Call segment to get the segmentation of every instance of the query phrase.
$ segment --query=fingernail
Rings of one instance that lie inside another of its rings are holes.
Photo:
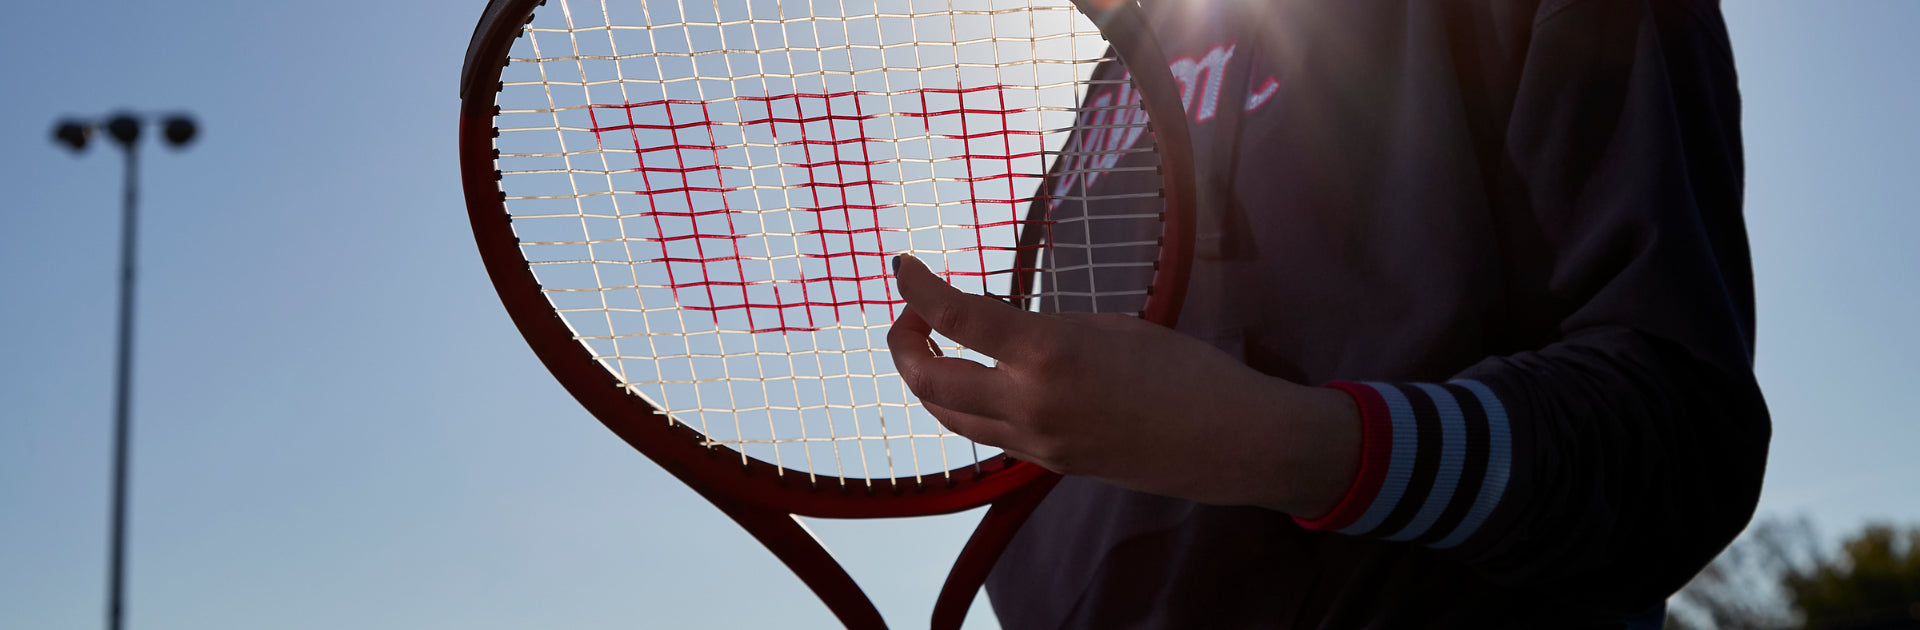
[[[896,255],[891,260],[892,272],[897,276],[901,263],[901,259],[903,255]]]

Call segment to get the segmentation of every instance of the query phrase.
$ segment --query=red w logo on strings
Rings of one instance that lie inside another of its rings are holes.
[[[631,146],[635,165],[611,175],[617,195],[637,195],[645,199],[645,211],[620,213],[629,260],[658,281],[635,283],[668,290],[678,308],[709,313],[716,328],[769,332],[811,331],[832,325],[851,314],[882,308],[890,322],[903,302],[887,281],[888,258],[904,251],[942,251],[948,277],[977,278],[983,291],[988,276],[1010,272],[991,255],[1017,249],[1015,234],[1044,165],[1038,130],[1011,130],[1008,118],[1027,109],[1008,106],[1005,87],[747,96],[717,101],[665,100],[590,107],[593,134],[603,151]]]

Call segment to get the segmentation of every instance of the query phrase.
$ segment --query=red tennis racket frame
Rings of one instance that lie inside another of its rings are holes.
[[[563,386],[607,428],[721,509],[775,554],[850,628],[886,628],[883,618],[849,575],[792,516],[836,518],[910,517],[950,513],[993,504],[959,556],[937,600],[930,627],[956,629],[1006,544],[1060,478],[1036,465],[1001,456],[942,474],[867,481],[799,473],[748,457],[744,466],[737,452],[702,445],[702,435],[670,419],[598,364],[553,308],[524,257],[504,203],[494,139],[495,100],[508,51],[543,0],[491,0],[475,29],[462,72],[459,145],[463,186],[471,223],[483,262],[508,313],[536,355]],[[1180,314],[1193,246],[1194,179],[1191,146],[1178,86],[1134,0],[1098,9],[1112,0],[1073,0],[1101,29],[1118,56],[1129,64],[1158,149],[1166,210],[1157,277],[1141,317],[1171,328]],[[1032,249],[1026,249],[1018,268],[1033,269]]]

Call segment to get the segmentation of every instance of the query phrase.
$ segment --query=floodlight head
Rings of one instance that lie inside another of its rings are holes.
[[[56,128],[54,135],[55,139],[77,153],[84,150],[90,137],[92,129],[90,125],[72,120],[67,120],[61,122]]]
[[[124,148],[131,150],[139,138],[141,125],[139,119],[132,115],[123,113],[114,115],[107,123],[106,127],[110,135]]]
[[[171,147],[183,147],[194,139],[197,133],[197,126],[191,118],[183,114],[176,114],[164,119],[164,135]]]

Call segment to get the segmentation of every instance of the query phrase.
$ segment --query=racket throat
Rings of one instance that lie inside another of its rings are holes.
[[[930,627],[934,630],[956,630],[960,628],[972,603],[988,575],[1021,527],[1060,479],[1059,475],[1047,472],[1025,486],[1002,497],[992,505],[959,555],[936,601]]]
[[[886,625],[883,618],[867,596],[831,555],[817,537],[794,516],[744,505],[739,501],[710,493],[707,498],[768,549],[811,589],[838,619],[850,630],[885,630]]]

